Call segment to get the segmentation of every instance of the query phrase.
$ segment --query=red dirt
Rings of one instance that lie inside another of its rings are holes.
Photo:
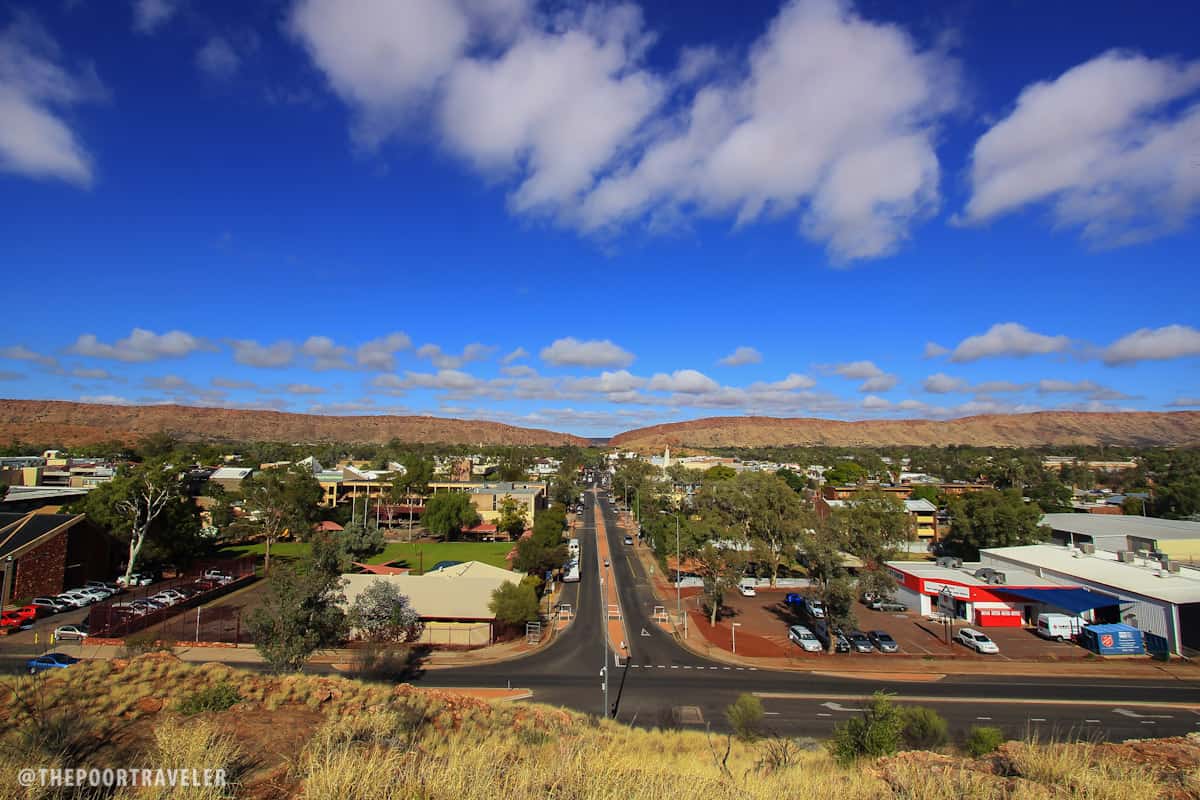
[[[787,650],[780,644],[757,635],[739,630],[736,636],[737,656],[770,658],[787,656]],[[716,627],[710,625],[708,617],[699,611],[689,610],[688,613],[691,625],[703,635],[705,639],[720,649],[731,651],[733,635],[730,623],[720,621]]]

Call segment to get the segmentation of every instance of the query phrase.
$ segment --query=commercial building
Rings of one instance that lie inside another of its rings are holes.
[[[500,506],[505,498],[511,498],[517,501],[528,523],[532,523],[536,511],[546,506],[548,490],[546,484],[534,482],[433,482],[428,485],[432,494],[445,492],[461,492],[469,494],[473,505],[484,522],[493,522],[500,517]]]
[[[83,514],[29,513],[0,512],[0,567],[4,570],[0,582],[0,606],[40,595],[55,595],[67,588],[79,586],[89,579],[111,579],[116,555],[115,544],[109,537],[87,523]]]
[[[925,499],[907,499],[903,500],[905,511],[909,516],[912,523],[914,542],[932,543],[938,540],[937,506]],[[828,499],[818,496],[815,500],[815,508],[819,516],[825,517],[835,509],[842,507],[853,500],[852,494],[849,499]]]
[[[1200,562],[1200,522],[1162,519],[1129,515],[1119,516],[1066,513],[1043,514],[1042,524],[1051,529],[1053,541],[1061,545],[1079,546],[1087,543],[1096,549],[1114,553],[1125,551],[1148,555],[1157,553],[1177,561]]]

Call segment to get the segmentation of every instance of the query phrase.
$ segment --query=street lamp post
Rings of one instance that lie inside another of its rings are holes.
[[[740,627],[741,623],[732,622],[731,625],[732,649],[732,653],[736,655],[736,627]]]

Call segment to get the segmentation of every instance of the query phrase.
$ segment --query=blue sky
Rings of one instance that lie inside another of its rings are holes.
[[[698,416],[756,414],[850,419],[957,416],[1059,408],[1163,410],[1200,407],[1200,268],[1200,52],[1192,3],[1155,3],[1152,13],[1121,3],[839,3],[834,1],[610,4],[521,0],[283,1],[253,4],[163,0],[107,2],[12,2],[0,7],[0,252],[8,301],[0,326],[0,396],[128,403],[172,402],[324,413],[415,413],[482,418],[593,435]]]

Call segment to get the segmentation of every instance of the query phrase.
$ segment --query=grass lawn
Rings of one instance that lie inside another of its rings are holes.
[[[407,566],[415,572],[423,566],[427,568],[443,560],[466,561],[474,560],[503,568],[509,567],[505,557],[514,545],[506,542],[445,542],[441,543],[388,543],[382,553],[369,559],[369,563],[376,564],[395,562],[397,566]],[[302,542],[277,542],[272,547],[272,557],[285,559],[306,556],[311,546]],[[246,545],[230,546],[222,549],[220,556],[231,558],[248,555],[263,556],[265,546],[261,543]]]

